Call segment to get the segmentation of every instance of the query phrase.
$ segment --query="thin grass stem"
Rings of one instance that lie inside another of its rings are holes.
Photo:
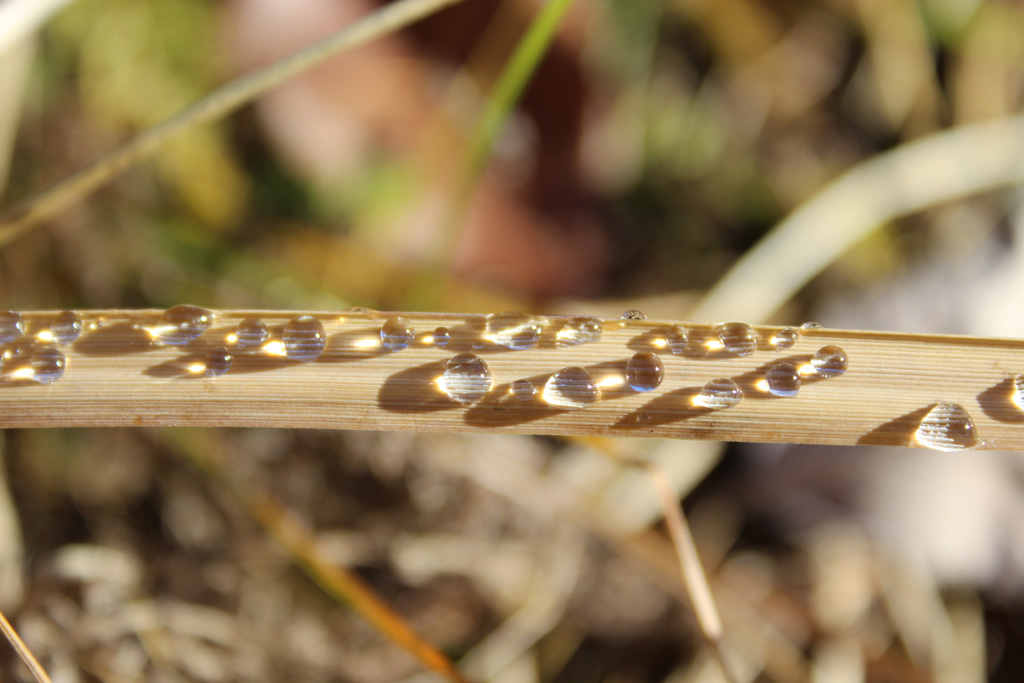
[[[0,612],[0,631],[11,644],[22,661],[29,670],[38,683],[51,683],[51,680],[46,671],[40,664],[1,611]]]

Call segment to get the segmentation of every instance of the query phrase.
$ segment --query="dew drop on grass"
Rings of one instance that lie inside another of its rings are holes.
[[[62,344],[68,344],[74,342],[79,336],[83,329],[83,323],[81,318],[74,311],[64,311],[57,314],[51,322],[49,330],[51,337],[55,343]]]
[[[829,345],[819,349],[811,359],[811,363],[816,373],[820,376],[826,378],[833,378],[844,374],[848,366],[848,360],[845,352],[841,347],[833,345]]]
[[[435,329],[432,335],[432,339],[434,344],[439,347],[445,347],[451,341],[451,335],[448,328],[442,326]]]
[[[202,335],[211,324],[213,319],[213,313],[205,308],[189,305],[177,305],[169,308],[161,314],[154,332],[156,339],[165,344],[177,346],[187,345]]]
[[[743,397],[743,392],[736,382],[728,378],[720,378],[709,381],[693,400],[697,405],[708,409],[717,410],[731,408],[739,404]]]
[[[488,315],[485,322],[485,337],[492,342],[514,350],[527,350],[536,347],[540,340],[544,322],[542,318],[528,313],[512,311]]]
[[[922,420],[915,433],[914,437],[918,444],[931,449],[945,451],[967,450],[975,448],[978,444],[978,438],[976,428],[972,418],[961,405],[949,402],[939,402],[929,410]]]
[[[649,352],[640,352],[631,357],[626,366],[626,379],[632,389],[638,392],[646,392],[658,388],[664,379],[664,364],[656,354]]]
[[[56,348],[50,347],[43,347],[38,349],[33,353],[31,361],[32,377],[36,382],[47,384],[54,382],[63,376],[66,366],[66,360],[64,354]]]
[[[600,389],[588,371],[580,367],[568,367],[555,372],[546,382],[541,396],[545,402],[553,407],[567,409],[576,409],[590,407],[598,402],[601,394]]]
[[[794,346],[799,337],[800,332],[797,328],[787,327],[781,330],[774,335],[771,342],[776,350],[785,350]]]
[[[681,325],[675,325],[670,328],[666,337],[666,342],[671,352],[675,355],[681,355],[685,353],[689,345],[689,334],[687,329]]]
[[[740,356],[750,356],[757,350],[757,335],[751,326],[745,323],[733,322],[718,325],[715,330],[724,348],[731,353]]]
[[[802,324],[801,327],[802,330],[820,330],[825,328],[821,323],[813,321],[809,321]]]
[[[315,316],[303,315],[291,319],[284,328],[283,341],[287,357],[294,361],[309,362],[316,360],[322,353],[326,345],[326,335],[323,325]]]
[[[238,323],[235,334],[237,346],[242,348],[259,346],[266,342],[269,337],[269,332],[267,326],[263,321],[256,319],[244,319]]]
[[[781,397],[792,397],[797,395],[799,391],[801,383],[800,375],[795,366],[789,363],[781,363],[773,366],[769,369],[766,375],[766,382],[769,392],[773,395]]]
[[[510,390],[510,394],[519,401],[526,403],[534,400],[538,392],[537,388],[531,381],[524,379],[517,379],[511,385]]]
[[[574,317],[568,321],[556,335],[556,344],[560,346],[573,346],[596,342],[601,338],[603,330],[603,324],[600,319],[593,317]]]
[[[0,311],[0,343],[6,343],[14,340],[20,337],[24,334],[25,328],[24,322],[20,314],[13,311],[8,310],[6,311]]]
[[[449,398],[460,403],[467,404],[473,403],[481,398],[492,388],[492,375],[486,363],[476,355],[466,353],[452,357],[445,365],[441,380],[441,387]]]
[[[209,351],[205,359],[205,376],[210,377],[217,377],[226,374],[229,370],[232,364],[233,356],[227,348],[219,347]]]
[[[1011,396],[1011,400],[1016,407],[1021,410],[1024,410],[1024,374],[1017,374],[1012,378],[1013,392]]]
[[[401,317],[393,317],[385,321],[382,326],[380,334],[382,343],[387,350],[395,352],[406,349],[413,340],[414,336],[414,330],[406,319]]]
[[[647,320],[647,316],[642,311],[635,309],[631,309],[624,312],[621,316],[621,320],[643,321]]]

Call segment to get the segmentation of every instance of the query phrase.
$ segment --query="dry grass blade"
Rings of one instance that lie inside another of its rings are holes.
[[[25,665],[38,683],[51,683],[51,679],[22,640],[13,627],[8,621],[2,612],[0,612],[0,630],[11,644]]]
[[[0,218],[0,246],[8,243],[38,223],[56,214],[86,196],[115,175],[154,152],[173,136],[187,129],[223,117],[278,84],[334,55],[391,33],[460,0],[401,0],[385,7],[329,37],[299,52],[228,84],[162,123],[146,131],[126,144],[48,189],[12,207],[8,213]]]

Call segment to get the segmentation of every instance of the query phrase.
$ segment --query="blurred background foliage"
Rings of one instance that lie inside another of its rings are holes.
[[[354,567],[422,633],[482,679],[506,681],[715,681],[674,575],[653,492],[597,452],[653,459],[669,469],[691,516],[744,681],[1020,681],[1024,529],[1018,457],[1011,454],[948,455],[894,450],[730,447],[709,444],[231,430],[36,431],[6,434],[7,485],[0,503],[0,601],[57,680],[397,680],[417,674],[416,662],[304,579],[222,486],[186,461],[215,454],[242,485],[265,487],[315,530],[325,561]],[[775,225],[846,170],[911,140],[956,126],[1020,115],[1024,78],[1024,9],[1012,0],[580,0],[572,6],[464,202],[458,196],[471,134],[505,65],[542,3],[537,0],[468,0],[411,28],[341,56],[280,86],[222,122],[190,131],[64,214],[0,251],[0,296],[6,308],[161,307],[186,302],[221,308],[445,310],[483,313],[510,308],[614,315],[637,306],[653,317],[684,319],[696,300]],[[20,115],[0,197],[12,201],[47,186],[242,72],[270,63],[376,8],[371,0],[77,0],[53,16],[38,37],[26,87],[0,101],[0,118]],[[1018,188],[947,203],[879,227],[805,288],[775,317],[790,324],[810,315],[828,325],[1024,336],[1017,310],[1024,251]],[[27,680],[9,653],[0,647],[1,677]],[[21,61],[0,58],[0,81],[19,82]]]

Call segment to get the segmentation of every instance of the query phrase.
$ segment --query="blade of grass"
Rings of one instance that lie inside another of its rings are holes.
[[[12,626],[8,621],[2,612],[0,612],[0,631],[11,644],[22,661],[29,670],[38,683],[51,683],[51,680],[45,670],[39,663]]]
[[[0,247],[85,197],[117,174],[153,153],[175,135],[194,126],[209,122],[227,115],[276,85],[332,56],[394,32],[445,7],[465,0],[398,0],[317,43],[270,65],[231,82],[103,157],[87,167],[34,196],[14,206],[0,218]]]

